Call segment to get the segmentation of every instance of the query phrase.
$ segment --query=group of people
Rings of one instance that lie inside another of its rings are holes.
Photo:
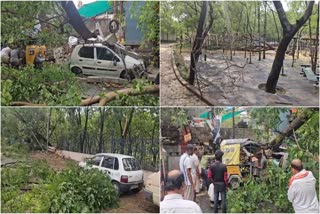
[[[191,144],[188,144],[186,148],[186,152],[181,155],[179,163],[180,170],[174,170],[169,172],[165,180],[165,187],[166,195],[161,203],[160,210],[161,208],[161,213],[202,213],[200,206],[196,202],[196,195],[200,192],[201,178],[201,170],[199,158],[199,150]],[[222,163],[223,152],[220,150],[215,151],[215,161],[210,166],[208,172],[208,179],[214,184],[214,212],[218,213],[218,206],[219,196],[220,194],[222,212],[226,213],[226,197],[228,178],[226,165]]]
[[[188,144],[185,152],[180,158],[179,164],[180,170],[173,170],[169,172],[165,178],[164,185],[166,194],[163,200],[160,204],[160,213],[203,213],[197,202],[196,197],[200,190],[201,176],[201,170],[199,162],[199,152],[197,148],[190,144]],[[306,171],[303,167],[301,160],[297,159],[294,159],[291,164],[291,170],[293,175],[289,182],[288,195],[288,199],[292,204],[295,212],[301,212],[310,213],[319,212],[319,204],[316,189],[316,180],[311,171]],[[218,212],[219,199],[221,201],[221,212],[226,214],[227,208],[227,202],[226,202],[228,186],[228,175],[226,165],[222,163],[222,158],[224,154],[220,149],[215,152],[215,160],[210,165],[207,176],[208,180],[213,184],[213,191],[209,191],[212,195],[214,206],[214,213]],[[262,156],[259,164],[259,168],[265,168],[266,161]]]

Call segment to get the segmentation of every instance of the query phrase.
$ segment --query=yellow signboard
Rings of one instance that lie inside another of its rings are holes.
[[[228,145],[222,144],[221,147],[221,149],[224,153],[222,160],[223,163],[227,165],[238,165],[240,161],[240,144],[234,144]]]
[[[191,141],[191,133],[187,133],[189,134],[184,135],[184,142],[188,142]]]

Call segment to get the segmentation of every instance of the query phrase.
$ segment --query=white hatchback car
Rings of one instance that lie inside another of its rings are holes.
[[[73,50],[71,55],[70,66],[71,71],[76,74],[81,74],[99,76],[104,76],[120,78],[131,80],[137,77],[132,73],[128,73],[125,68],[135,70],[142,71],[146,70],[143,61],[144,60],[138,60],[126,54],[123,61],[121,56],[109,47],[104,45],[100,43],[95,43],[93,44],[80,44],[76,46]]]
[[[106,153],[99,153],[93,157],[79,163],[79,166],[85,168],[85,169],[96,168],[106,173],[110,178],[114,187],[119,194],[132,190],[138,192],[143,188],[144,184],[144,180],[143,178],[144,174],[136,158],[129,156],[120,154]]]

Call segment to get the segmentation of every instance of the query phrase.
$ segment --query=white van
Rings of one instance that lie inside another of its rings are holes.
[[[79,163],[79,166],[88,169],[92,168],[96,168],[106,173],[110,178],[114,187],[117,191],[120,194],[127,191],[132,190],[138,193],[142,189],[144,184],[143,175],[144,175],[139,163],[134,157],[120,154],[106,153],[99,153],[93,157]]]
[[[130,81],[136,77],[133,72],[126,72],[125,65],[126,65],[127,70],[133,70],[139,72],[144,72],[145,68],[143,60],[139,60],[132,57],[126,54],[123,61],[121,56],[109,47],[100,43],[95,43],[93,44],[80,44],[75,47],[71,54],[70,67],[71,71],[76,74],[81,74],[97,76],[104,76],[116,78],[121,78],[126,79]]]
[[[146,181],[146,184],[144,190],[144,195],[146,200],[149,201],[158,206],[160,206],[160,171],[157,172],[152,174],[151,174]]]

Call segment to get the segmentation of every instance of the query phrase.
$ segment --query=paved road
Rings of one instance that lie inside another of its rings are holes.
[[[160,97],[161,106],[207,106],[207,104],[202,101],[195,95],[183,86],[180,83],[176,78],[173,70],[171,61],[172,55],[172,45],[168,44],[161,44],[160,52],[161,56],[160,60],[160,64],[161,90],[160,89],[161,99]]]

